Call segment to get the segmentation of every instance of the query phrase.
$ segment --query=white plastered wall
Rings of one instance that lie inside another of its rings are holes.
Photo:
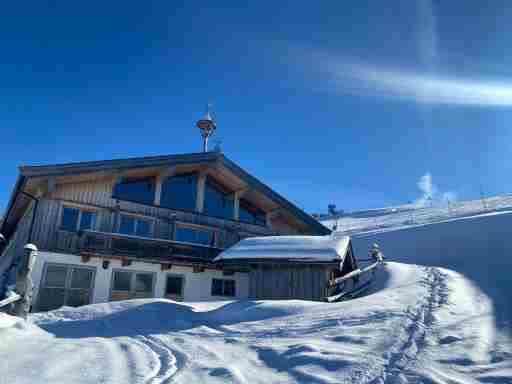
[[[95,268],[95,277],[93,293],[91,303],[109,302],[113,270],[119,270],[149,272],[155,273],[156,279],[154,289],[154,297],[164,297],[165,293],[166,275],[171,274],[184,276],[184,301],[210,301],[232,299],[225,297],[211,295],[211,283],[213,278],[231,279],[236,281],[236,299],[244,299],[249,297],[249,274],[237,272],[229,276],[224,276],[221,270],[204,269],[204,272],[194,273],[193,268],[173,265],[171,269],[162,271],[160,265],[143,262],[135,261],[129,266],[122,266],[120,260],[111,260],[108,268],[103,270],[102,263],[104,259],[96,258],[91,258],[87,263],[83,263],[80,256],[59,253],[45,252],[39,252],[32,275],[32,279],[34,283],[34,304],[37,304],[38,292],[42,277],[45,263],[55,263],[73,265]]]

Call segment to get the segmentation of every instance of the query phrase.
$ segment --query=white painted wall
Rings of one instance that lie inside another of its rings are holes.
[[[154,297],[164,297],[167,274],[175,274],[184,276],[184,301],[204,301],[227,300],[232,298],[211,295],[211,283],[213,278],[232,279],[236,281],[236,299],[244,299],[249,297],[249,273],[236,273],[230,276],[224,276],[222,271],[207,269],[200,273],[194,273],[192,267],[174,266],[169,270],[161,271],[161,265],[135,261],[129,266],[122,266],[120,260],[110,260],[109,269],[103,269],[102,265],[103,259],[97,258],[91,258],[89,262],[83,263],[80,257],[75,255],[49,252],[39,252],[32,276],[34,284],[34,302],[37,306],[38,291],[45,263],[58,263],[96,268],[94,287],[91,303],[109,302],[112,271],[116,269],[131,271],[152,272],[156,274],[156,279],[154,291]]]

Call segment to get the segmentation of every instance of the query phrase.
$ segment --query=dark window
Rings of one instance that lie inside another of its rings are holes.
[[[121,218],[118,232],[122,234],[132,235],[135,234],[135,220],[133,217],[125,216],[121,216]]]
[[[114,188],[113,195],[114,198],[122,200],[126,200],[148,204],[153,204],[155,196],[155,177],[146,177],[144,178],[127,178],[116,184]]]
[[[212,279],[211,294],[213,296],[220,296],[235,297],[235,280],[227,279]]]
[[[151,237],[151,224],[149,220],[147,220],[131,216],[121,215],[119,226],[118,233],[129,235],[135,235],[143,237]]]
[[[265,212],[257,208],[247,201],[243,199],[240,200],[239,215],[239,220],[243,222],[259,225],[266,225],[266,216]]]
[[[67,207],[63,208],[61,224],[60,228],[64,230],[71,231],[76,231],[78,227],[78,223],[80,211],[79,209]]]
[[[136,235],[144,237],[149,237],[150,235],[150,224],[148,221],[139,219],[138,221],[137,219]]]
[[[120,291],[130,291],[132,274],[131,272],[125,272],[115,271],[114,274],[113,290]]]
[[[53,310],[64,305],[71,306],[77,306],[89,304],[92,292],[92,287],[94,279],[94,270],[90,268],[84,268],[67,265],[56,265],[48,264],[45,269],[45,273],[40,287],[37,305],[37,309],[41,311]]]
[[[213,235],[211,231],[193,228],[187,227],[177,227],[176,230],[175,240],[179,241],[205,245],[213,245]]]
[[[177,175],[169,178],[162,183],[162,190],[161,194],[160,205],[167,208],[190,211],[195,211],[196,207],[197,182],[197,178],[196,174],[188,174],[184,175]]]
[[[82,230],[90,230],[94,229],[96,220],[96,214],[95,212],[87,211],[82,211],[81,214],[80,224],[79,229]]]
[[[166,295],[171,295],[182,296],[183,294],[183,281],[184,281],[183,277],[179,276],[168,275],[167,278],[166,291]]]
[[[233,194],[221,186],[210,178],[207,178],[205,185],[204,207],[203,211],[207,214],[213,216],[230,219],[233,219],[234,203]]]
[[[82,210],[77,208],[67,207],[63,207],[62,213],[62,217],[60,229],[68,231],[87,230],[92,230],[95,228],[96,218],[96,212]]]
[[[153,293],[154,273],[136,272],[115,270],[113,273],[113,282],[111,296],[111,300],[125,300],[137,298],[145,298],[152,297]]]
[[[137,273],[135,276],[135,287],[134,287],[136,292],[152,292],[153,284],[153,275],[149,273]]]

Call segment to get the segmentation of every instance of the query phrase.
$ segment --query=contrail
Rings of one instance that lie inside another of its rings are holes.
[[[366,96],[390,98],[395,99],[410,100],[421,103],[431,103],[482,106],[496,106],[505,107],[512,106],[512,81],[487,80],[423,73],[395,68],[373,65],[352,59],[322,54],[314,59],[313,65],[316,69],[327,74],[337,92],[355,94]]]

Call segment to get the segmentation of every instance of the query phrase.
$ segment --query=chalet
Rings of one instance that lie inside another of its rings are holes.
[[[22,166],[8,205],[0,231],[8,241],[1,251],[0,264],[10,263],[28,242],[36,244],[40,251],[33,273],[34,284],[33,311],[49,310],[65,305],[71,306],[134,298],[161,297],[187,301],[214,300],[222,298],[246,298],[250,296],[250,264],[213,262],[222,251],[245,238],[284,235],[316,236],[330,234],[328,229],[230,160],[219,151],[188,154],[36,166]]]

